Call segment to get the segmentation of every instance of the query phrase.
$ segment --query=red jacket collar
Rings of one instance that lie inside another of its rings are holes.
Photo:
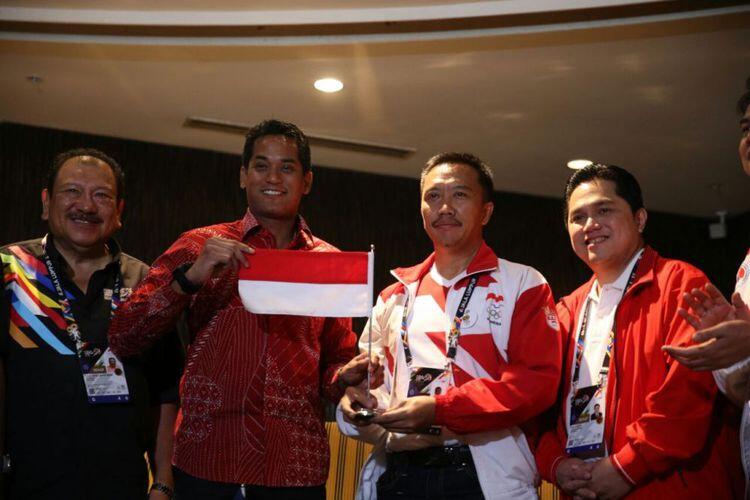
[[[498,267],[498,258],[491,248],[483,241],[482,244],[466,270],[467,275],[471,275],[480,272],[495,271]],[[424,275],[428,273],[434,262],[435,256],[434,252],[418,265],[406,268],[401,268],[393,269],[391,272],[398,280],[407,285],[419,281]]]
[[[656,265],[656,261],[659,255],[652,247],[645,245],[643,254],[639,263],[634,282],[627,291],[626,295],[650,282],[654,281],[655,277],[654,269]],[[582,298],[586,296],[596,280],[596,276],[592,275],[588,281],[584,286],[579,288],[576,292],[580,292]]]

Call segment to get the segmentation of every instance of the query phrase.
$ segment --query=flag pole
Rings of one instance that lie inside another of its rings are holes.
[[[372,350],[372,325],[374,304],[371,304],[370,313],[370,317],[368,323],[368,355],[367,378],[367,392],[369,396],[371,386],[371,374],[372,356],[371,358]],[[370,251],[373,257],[374,262],[374,244],[370,244]],[[369,285],[373,288],[373,282]],[[370,295],[374,298],[374,294]]]
[[[375,299],[373,291],[374,277],[374,244],[370,244],[370,255],[368,255],[368,281],[370,285],[370,290],[371,304],[367,331],[368,341],[368,348],[367,350],[368,358],[366,380],[366,388],[368,396],[370,396],[371,385],[372,381],[371,373],[372,363],[372,331],[373,311]],[[375,410],[365,407],[360,406],[356,413],[355,419],[362,421],[368,421],[373,418],[376,414]]]

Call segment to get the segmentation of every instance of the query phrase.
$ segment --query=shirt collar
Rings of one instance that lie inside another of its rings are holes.
[[[474,257],[465,270],[467,276],[481,272],[495,271],[498,267],[498,258],[492,249],[483,241],[482,244]],[[424,275],[428,273],[434,263],[435,256],[434,251],[428,258],[418,265],[407,268],[398,268],[391,271],[391,274],[404,284],[409,284],[420,280]]]
[[[67,264],[63,256],[59,252],[54,243],[54,238],[52,234],[48,233],[42,240],[46,252],[55,265],[59,266],[64,263]],[[121,257],[121,248],[118,242],[114,238],[110,238],[106,244],[109,252],[112,257],[112,262],[108,266],[119,262]],[[64,269],[66,266],[62,266]]]
[[[296,217],[295,230],[291,245],[292,247],[311,248],[314,246],[314,239],[310,228],[302,216],[298,214]],[[262,227],[260,223],[251,212],[248,208],[240,223],[243,240],[247,238],[250,233],[259,231]]]
[[[633,269],[633,267],[643,253],[645,248],[641,248],[635,253],[616,280],[609,284],[601,286],[602,288],[606,287],[621,293],[625,290]],[[595,278],[589,293],[589,297],[595,300],[599,300],[600,293],[597,293],[598,282]]]

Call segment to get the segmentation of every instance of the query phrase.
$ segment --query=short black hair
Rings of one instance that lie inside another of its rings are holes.
[[[247,168],[253,155],[254,145],[257,139],[266,136],[280,135],[294,140],[297,147],[298,159],[303,168],[303,172],[306,173],[311,170],[311,156],[309,142],[304,133],[294,124],[274,119],[269,119],[261,122],[253,126],[247,133],[242,155],[242,167]]]
[[[58,154],[53,160],[47,176],[47,189],[51,196],[53,192],[53,188],[60,169],[69,160],[73,158],[86,156],[95,158],[108,165],[112,171],[116,181],[116,198],[118,201],[124,198],[124,172],[118,163],[111,157],[105,153],[99,150],[91,148],[76,148]]]
[[[746,88],[744,93],[742,94],[737,103],[737,110],[740,115],[744,115],[746,113],[747,109],[750,104],[750,78],[749,76],[745,84]]]
[[[618,166],[595,163],[574,172],[569,178],[565,187],[563,214],[565,223],[567,226],[568,208],[570,198],[574,190],[582,183],[597,180],[605,180],[613,182],[615,187],[615,193],[626,201],[629,205],[633,213],[644,207],[643,199],[641,189],[639,184],[635,177],[629,172],[623,168]]]
[[[426,163],[422,170],[420,180],[420,190],[424,188],[424,180],[431,170],[440,165],[445,164],[461,164],[466,165],[473,169],[477,172],[480,185],[482,189],[483,198],[484,202],[491,202],[494,190],[493,181],[493,174],[491,168],[484,162],[476,156],[470,153],[458,152],[444,152],[431,157]]]

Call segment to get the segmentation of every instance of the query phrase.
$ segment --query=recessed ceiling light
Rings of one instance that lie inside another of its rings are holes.
[[[314,81],[314,87],[318,90],[322,92],[331,93],[337,92],[343,89],[343,84],[340,80],[333,78],[324,78]]]
[[[593,164],[592,160],[582,159],[575,159],[567,162],[567,167],[571,169],[577,170],[582,169]]]

